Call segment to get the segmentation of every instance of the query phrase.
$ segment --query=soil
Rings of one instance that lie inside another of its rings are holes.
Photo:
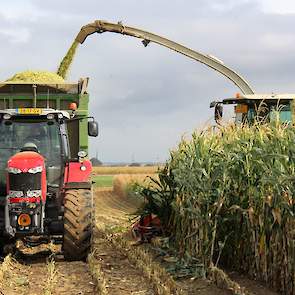
[[[252,295],[263,295],[261,294],[270,295],[278,295],[278,293],[267,288],[264,283],[259,281],[251,280],[244,275],[239,274],[235,272],[230,272],[228,274],[232,280],[233,280],[239,284],[244,287],[248,290],[251,290]]]
[[[155,294],[150,285],[148,281],[143,277],[142,273],[135,268],[129,261],[125,254],[117,250],[102,236],[101,237],[97,232],[95,242],[95,252],[94,257],[98,260],[101,267],[101,271],[103,272],[107,290],[108,294],[119,295],[132,294],[151,295]]]
[[[106,240],[100,232],[96,229],[94,246],[95,252],[95,257],[99,262],[106,281],[107,290],[109,294],[120,294],[124,295],[131,294],[143,294],[141,295],[155,294],[150,285],[148,280],[144,278],[143,274],[138,270],[129,261],[125,254],[118,250]],[[131,214],[135,210],[134,206],[125,200],[120,199],[113,194],[111,188],[104,189],[96,189],[95,199],[96,213],[96,221],[99,227],[105,228],[115,231],[120,231],[124,232],[129,225],[129,219],[128,214]]]

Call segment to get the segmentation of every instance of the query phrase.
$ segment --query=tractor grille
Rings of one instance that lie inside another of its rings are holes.
[[[39,173],[34,173],[36,174],[28,173],[23,173],[15,174],[9,173],[9,190],[18,191],[22,191],[25,193],[30,190],[41,190],[41,172]]]

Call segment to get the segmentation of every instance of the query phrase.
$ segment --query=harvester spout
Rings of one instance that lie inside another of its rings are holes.
[[[111,32],[129,36],[141,39],[145,47],[151,42],[153,42],[168,48],[177,52],[206,65],[207,66],[217,71],[228,78],[230,80],[241,90],[243,94],[254,94],[253,90],[245,79],[233,70],[223,64],[220,60],[216,58],[211,55],[205,54],[195,51],[180,44],[163,37],[143,30],[123,25],[122,22],[116,23],[111,23],[106,21],[100,20],[93,21],[94,22],[84,26],[81,29],[75,40],[82,44],[90,34],[97,33]]]

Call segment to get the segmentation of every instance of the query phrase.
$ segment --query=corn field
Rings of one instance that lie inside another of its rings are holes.
[[[171,156],[165,167],[159,171],[159,179],[156,187],[140,187],[139,191],[147,200],[139,214],[155,213],[160,217],[167,234],[181,256],[201,259],[206,268],[220,265],[227,269],[231,269],[248,274],[250,277],[265,281],[268,285],[284,294],[295,295],[295,201],[294,197],[295,187],[295,129],[275,123],[271,125],[239,126],[228,126],[216,131],[210,129],[200,133],[194,133],[190,141],[182,140],[177,149],[171,152]]]

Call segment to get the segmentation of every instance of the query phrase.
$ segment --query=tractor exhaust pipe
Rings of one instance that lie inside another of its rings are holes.
[[[33,91],[33,96],[34,94],[33,99],[33,107],[36,108],[37,104],[37,85],[35,84],[32,85]]]
[[[14,237],[15,235],[16,230],[11,226],[10,221],[9,214],[8,201],[8,197],[6,197],[5,212],[5,229],[6,235],[7,233],[10,237]]]

